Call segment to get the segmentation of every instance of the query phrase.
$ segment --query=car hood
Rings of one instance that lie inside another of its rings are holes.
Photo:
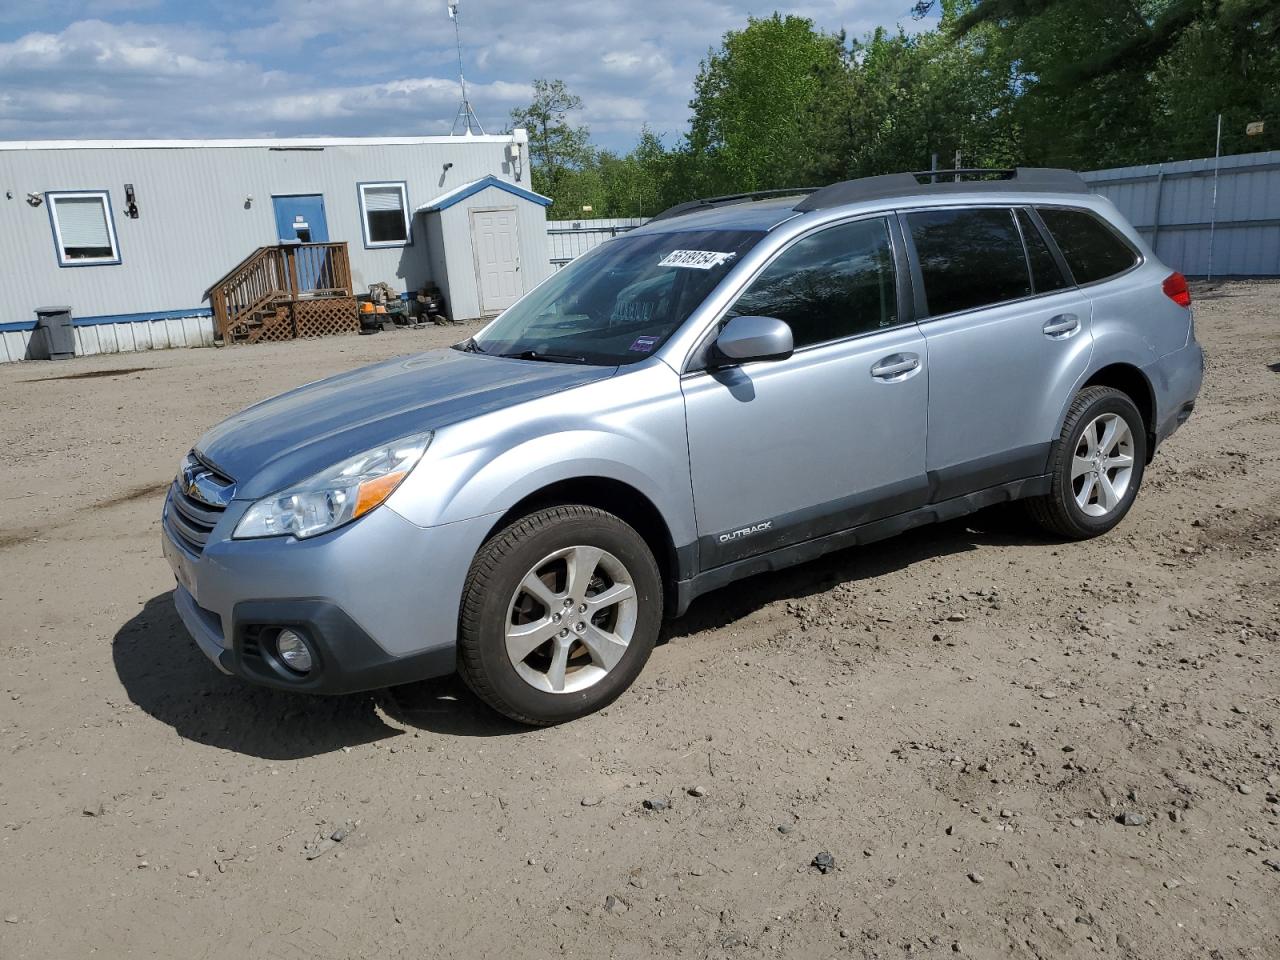
[[[445,349],[414,356],[397,358],[308,384],[250,407],[220,423],[199,439],[195,449],[207,462],[236,481],[235,499],[255,499],[300,482],[347,458],[389,442],[611,376],[617,368],[508,359]]]

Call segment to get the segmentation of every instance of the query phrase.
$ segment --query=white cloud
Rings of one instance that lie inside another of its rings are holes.
[[[440,0],[265,0],[196,5],[172,0],[26,0],[23,17],[0,11],[0,21],[39,23],[42,29],[14,30],[0,26],[0,137],[339,135],[449,131],[458,101],[453,30]],[[698,63],[726,30],[744,26],[749,13],[770,14],[724,0],[649,0],[643,5],[615,0],[565,0],[556,4],[461,0],[464,52],[471,98],[488,130],[505,128],[511,107],[527,102],[534,77],[562,78],[585,101],[581,116],[600,143],[627,149],[645,122],[658,132],[682,133]],[[790,8],[829,30],[845,28],[855,35],[903,16],[907,0],[811,0]]]

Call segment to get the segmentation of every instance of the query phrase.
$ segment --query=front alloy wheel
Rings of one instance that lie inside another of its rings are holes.
[[[638,623],[636,593],[630,572],[613,554],[594,546],[576,545],[555,551],[530,568],[511,597],[506,633],[506,651],[518,675],[535,689],[549,693],[573,693],[599,683],[623,659]]]
[[[477,695],[497,711],[523,723],[542,725],[567,721],[601,709],[619,696],[636,678],[653,650],[662,617],[663,593],[659,569],[647,542],[630,526],[612,514],[584,505],[565,505],[543,509],[515,521],[492,536],[478,552],[467,578],[459,626],[459,672]]]

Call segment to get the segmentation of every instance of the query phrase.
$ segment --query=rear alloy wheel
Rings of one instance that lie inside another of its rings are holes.
[[[459,670],[471,688],[494,709],[521,722],[540,725],[562,722],[593,712],[613,701],[635,680],[653,648],[662,616],[662,582],[650,549],[636,531],[613,515],[591,507],[569,505],[540,511],[517,521],[497,533],[479,550],[467,581],[459,630]]]
[[[1102,518],[1114,511],[1124,499],[1132,479],[1134,467],[1134,442],[1132,430],[1117,413],[1104,413],[1091,420],[1080,435],[1073,457],[1071,470],[1072,490],[1076,503],[1082,512],[1091,517]]]
[[[1138,492],[1146,461],[1147,438],[1141,415],[1128,395],[1109,387],[1090,387],[1078,394],[1070,407],[1052,461],[1050,493],[1026,501],[1029,515],[1048,532],[1071,539],[1087,539],[1109,531],[1127,514]]]

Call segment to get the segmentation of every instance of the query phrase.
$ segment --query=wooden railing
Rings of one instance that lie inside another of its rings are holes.
[[[208,294],[218,332],[224,341],[236,340],[245,328],[261,325],[265,318],[287,304],[303,299],[351,295],[351,278],[348,252],[346,242],[286,244],[260,247],[210,287]]]

